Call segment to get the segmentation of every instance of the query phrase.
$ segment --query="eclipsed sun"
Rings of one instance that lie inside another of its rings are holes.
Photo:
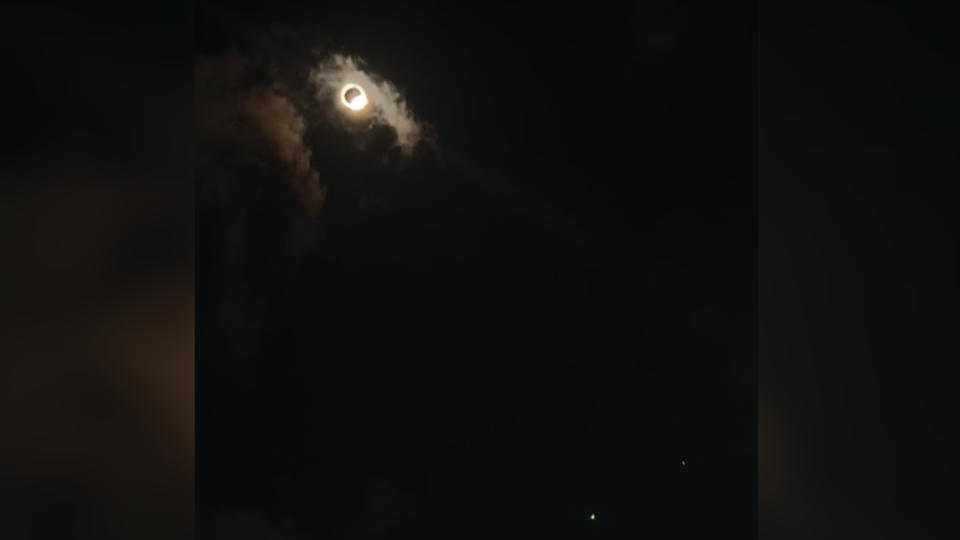
[[[341,91],[341,100],[344,106],[352,110],[357,111],[361,110],[368,105],[368,99],[364,91],[360,86],[353,84],[346,84]]]

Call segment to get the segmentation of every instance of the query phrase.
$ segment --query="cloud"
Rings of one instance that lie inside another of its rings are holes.
[[[197,111],[200,142],[200,167],[206,167],[207,179],[217,177],[224,181],[235,175],[237,168],[258,165],[286,179],[308,213],[315,214],[323,205],[327,189],[321,184],[318,172],[311,166],[311,151],[303,145],[304,119],[280,86],[272,83],[255,62],[240,57],[202,58],[197,65]]]
[[[339,92],[346,84],[355,84],[363,88],[370,102],[369,120],[374,124],[390,126],[397,137],[396,144],[405,155],[410,155],[419,142],[432,138],[430,127],[416,118],[395,86],[388,81],[366,70],[362,59],[338,54],[332,54],[310,71],[310,79],[315,88],[315,98],[321,103],[329,104],[331,110],[339,112]]]
[[[199,218],[198,241],[204,246],[201,272],[207,316],[206,325],[214,335],[226,336],[224,358],[245,361],[260,351],[261,329],[270,301],[289,284],[298,268],[298,259],[315,248],[323,230],[317,214],[325,202],[326,188],[312,164],[312,153],[304,144],[305,121],[285,87],[276,83],[268,65],[251,57],[231,56],[199,58],[196,68],[197,170]],[[249,376],[236,361],[227,372]]]

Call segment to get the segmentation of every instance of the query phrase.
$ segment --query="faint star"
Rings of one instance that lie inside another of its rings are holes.
[[[592,513],[589,515],[589,519],[591,520],[595,520],[595,515],[596,514]]]

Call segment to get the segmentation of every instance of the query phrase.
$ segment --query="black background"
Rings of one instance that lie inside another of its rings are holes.
[[[955,455],[953,374],[957,348],[958,271],[955,209],[957,86],[948,66],[957,62],[945,14],[929,7],[891,1],[821,9],[816,5],[761,8],[760,61],[760,473],[760,532],[763,537],[802,538],[948,538],[958,533],[950,508],[956,505],[956,469],[948,456]]]

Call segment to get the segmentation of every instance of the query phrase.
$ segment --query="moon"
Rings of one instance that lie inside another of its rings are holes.
[[[368,99],[363,89],[359,86],[355,84],[346,84],[341,91],[341,100],[344,106],[351,110],[358,111],[364,109],[368,104]]]

